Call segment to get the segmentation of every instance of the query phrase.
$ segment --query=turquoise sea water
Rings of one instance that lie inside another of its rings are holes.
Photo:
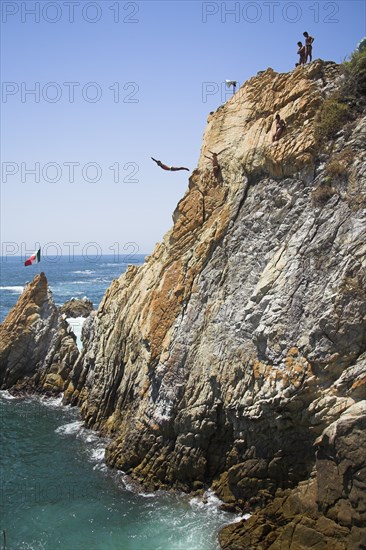
[[[123,474],[107,469],[103,461],[105,442],[93,432],[84,429],[75,409],[62,407],[57,400],[40,400],[36,398],[10,399],[7,392],[0,392],[1,449],[0,528],[6,530],[7,549],[68,550],[159,550],[211,550],[217,548],[216,537],[219,527],[230,520],[232,516],[219,510],[217,498],[209,494],[206,503],[189,496],[160,493],[140,495],[133,492]]]
[[[60,401],[35,398],[13,398],[6,392],[0,392],[0,534],[5,530],[8,550],[214,550],[218,548],[217,533],[222,525],[234,520],[234,516],[220,511],[218,500],[209,492],[204,500],[176,494],[159,493],[142,495],[135,492],[123,474],[107,468],[103,461],[106,440],[100,438],[93,432],[84,429],[76,409],[62,407]],[[78,263],[71,266],[74,273],[70,273],[68,262],[60,262],[58,269],[45,271],[58,304],[73,295],[72,290],[77,287],[78,296],[89,296],[97,306],[110,281],[119,275],[125,266],[116,265],[103,256],[92,268],[79,258]],[[2,270],[1,289],[2,317],[16,301],[21,285],[34,276],[19,269],[19,263],[14,261]],[[3,549],[3,538],[0,536],[0,548]],[[139,257],[135,263],[141,263],[144,259]]]

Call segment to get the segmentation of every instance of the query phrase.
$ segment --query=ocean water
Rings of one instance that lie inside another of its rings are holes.
[[[0,257],[0,322],[5,318],[10,308],[14,306],[26,283],[32,280],[36,274],[41,271],[45,272],[56,303],[60,305],[73,297],[78,298],[88,297],[93,303],[95,308],[98,306],[107,288],[113,279],[118,278],[126,269],[128,264],[140,265],[144,262],[145,256],[136,254],[134,255],[118,255],[100,256],[95,258],[82,256],[60,256],[56,258],[47,257],[43,258],[40,263],[25,267],[24,258],[12,256]]]
[[[93,432],[85,429],[76,409],[62,406],[60,400],[31,397],[25,398],[13,398],[4,390],[0,395],[0,549],[4,548],[3,530],[5,533],[7,550],[212,550],[218,549],[217,534],[221,526],[239,518],[220,510],[218,498],[208,492],[204,499],[169,493],[137,494],[124,474],[105,467],[104,452],[107,441]],[[47,275],[56,303],[60,304],[70,298],[87,296],[97,306],[110,282],[126,269],[126,263],[113,262],[114,258],[104,256],[91,265],[82,258],[76,258],[73,263],[64,259],[56,265],[38,264]],[[37,265],[23,269],[20,259],[12,258],[2,263],[0,287],[2,319],[15,303],[26,281],[31,280],[39,269]],[[143,262],[143,255],[134,259],[137,265]]]

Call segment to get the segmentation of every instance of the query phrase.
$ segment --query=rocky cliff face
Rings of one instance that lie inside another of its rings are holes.
[[[3,324],[0,325],[0,388],[24,391],[42,391],[48,393],[58,393],[64,390],[67,379],[79,353],[75,343],[74,337],[70,334],[68,326],[54,303],[45,275],[41,273],[26,287],[16,305],[9,313]]]
[[[92,327],[90,341],[78,362],[66,393],[66,400],[80,404],[87,425],[116,435],[106,454],[108,463],[124,470],[153,487],[174,486],[189,490],[211,485],[226,503],[251,509],[267,504],[280,491],[297,490],[301,497],[302,481],[311,485],[312,496],[294,508],[277,506],[281,527],[311,510],[311,517],[293,539],[263,513],[243,526],[235,525],[233,539],[223,533],[222,544],[229,548],[281,546],[284,536],[292,549],[298,537],[307,543],[303,530],[316,535],[321,548],[339,536],[341,549],[351,542],[356,547],[366,508],[362,486],[366,464],[363,456],[349,456],[364,422],[366,366],[365,236],[365,153],[366,119],[361,117],[340,134],[320,160],[314,133],[314,118],[323,101],[340,84],[339,69],[335,64],[316,62],[285,75],[269,70],[249,80],[236,95],[209,118],[198,167],[189,179],[189,189],[174,213],[174,226],[141,269],[132,268],[109,288]],[[279,142],[272,145],[273,117],[278,111],[289,127]],[[220,172],[215,174],[206,156],[209,150],[219,153]],[[329,471],[339,472],[331,481],[338,488],[329,489]],[[323,532],[317,524],[317,517],[327,517]],[[232,546],[239,531],[238,546]]]
[[[365,297],[366,207],[366,116],[356,118],[320,153],[314,135],[315,116],[325,99],[340,86],[339,66],[318,61],[287,74],[278,74],[269,69],[248,81],[232,99],[210,116],[198,165],[189,180],[189,188],[173,215],[174,225],[141,268],[131,268],[110,286],[97,312],[84,326],[84,348],[69,377],[64,401],[79,405],[88,426],[114,436],[107,452],[107,463],[122,469],[151,487],[174,487],[189,490],[211,486],[229,507],[257,511],[248,522],[231,526],[220,535],[223,548],[350,548],[359,548],[365,533],[365,486],[366,459],[359,445],[365,422],[366,386],[366,301]],[[278,143],[272,144],[273,120],[277,111],[287,121],[287,131]],[[214,173],[207,151],[217,152],[221,170]]]

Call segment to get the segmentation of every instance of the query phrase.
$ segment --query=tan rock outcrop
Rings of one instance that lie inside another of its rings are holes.
[[[221,164],[223,177],[232,185],[234,181],[229,177],[234,175],[232,171],[233,164],[240,164],[247,174],[264,174],[272,176],[282,176],[292,175],[304,168],[311,172],[317,151],[314,139],[314,119],[317,111],[323,102],[325,94],[331,90],[336,78],[340,75],[338,65],[331,63],[326,64],[319,60],[305,67],[299,67],[290,73],[281,74],[269,69],[250,79],[228,102],[209,118],[202,149],[203,154],[215,147],[215,152],[225,151],[224,160]],[[272,137],[274,133],[274,116],[277,112],[286,121],[287,129],[282,138],[276,143],[272,145]],[[199,168],[207,167],[209,161],[201,156]]]
[[[78,355],[78,351],[74,339],[54,302],[44,273],[40,273],[25,288],[17,303],[0,326],[0,388],[24,391],[42,391],[48,393],[59,393],[64,390],[67,379]]]

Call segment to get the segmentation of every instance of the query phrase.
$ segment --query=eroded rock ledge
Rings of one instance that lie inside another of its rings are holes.
[[[95,316],[86,320],[83,349],[65,383],[65,402],[78,405],[88,426],[114,437],[107,451],[107,464],[121,469],[150,487],[175,487],[188,491],[211,487],[230,507],[255,513],[248,522],[230,526],[219,536],[223,548],[319,548],[362,548],[365,532],[366,458],[362,452],[366,397],[366,255],[366,152],[366,116],[359,114],[320,155],[314,136],[315,115],[324,101],[342,82],[338,65],[319,61],[282,75],[270,69],[248,81],[237,94],[209,118],[198,166],[189,179],[189,187],[173,215],[174,225],[141,268],[132,267],[110,286]],[[273,116],[278,111],[287,120],[288,130],[276,145],[271,142]],[[215,177],[206,155],[208,150],[220,152],[220,178]]]

